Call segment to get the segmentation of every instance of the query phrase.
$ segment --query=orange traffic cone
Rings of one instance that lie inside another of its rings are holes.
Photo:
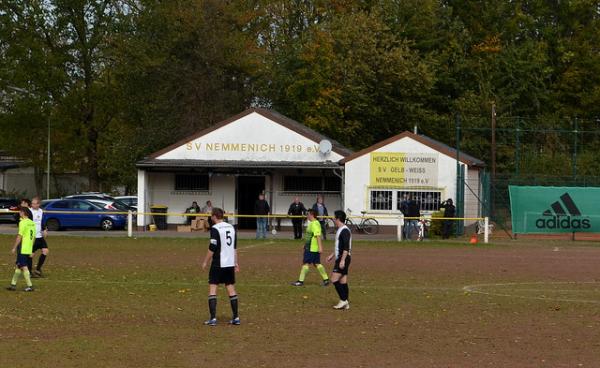
[[[478,237],[477,233],[475,233],[471,236],[470,240],[470,244],[474,245],[478,243]]]

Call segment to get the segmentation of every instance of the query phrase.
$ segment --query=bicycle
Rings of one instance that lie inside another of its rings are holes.
[[[476,224],[476,233],[479,234],[484,234],[485,232],[485,221],[483,220],[478,220]],[[488,225],[488,234],[491,235],[495,229],[495,225],[493,223],[489,222]]]
[[[414,221],[412,225],[408,225],[408,220],[405,221],[405,226],[410,226],[410,228],[406,229],[404,235],[407,240],[423,241],[427,236],[428,238],[429,228],[431,225],[431,218],[421,218],[418,220],[411,220]]]
[[[360,223],[357,224],[350,218],[351,214],[351,210],[347,209],[348,216],[346,220],[346,225],[350,228],[352,232],[362,232],[369,235],[373,235],[379,233],[379,224],[377,220],[373,218],[365,217],[366,211],[361,211],[362,215]]]

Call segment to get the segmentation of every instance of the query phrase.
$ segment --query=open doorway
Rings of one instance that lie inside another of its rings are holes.
[[[245,215],[254,215],[254,206],[259,194],[265,189],[265,176],[239,176],[237,181],[236,194],[237,201],[236,205],[238,214]],[[238,219],[238,228],[243,229],[256,229],[256,218],[247,218],[243,217]]]

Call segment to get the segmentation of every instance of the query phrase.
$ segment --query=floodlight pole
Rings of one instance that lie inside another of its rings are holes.
[[[51,134],[50,125],[50,119],[48,119],[48,124],[47,145],[47,174],[46,199],[50,199],[50,191],[51,165],[51,143],[50,132]]]

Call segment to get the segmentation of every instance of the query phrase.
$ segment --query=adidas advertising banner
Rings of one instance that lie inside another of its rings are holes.
[[[559,233],[582,232],[600,232],[600,188],[586,187],[555,187],[533,186],[509,186],[511,206],[513,233]]]

